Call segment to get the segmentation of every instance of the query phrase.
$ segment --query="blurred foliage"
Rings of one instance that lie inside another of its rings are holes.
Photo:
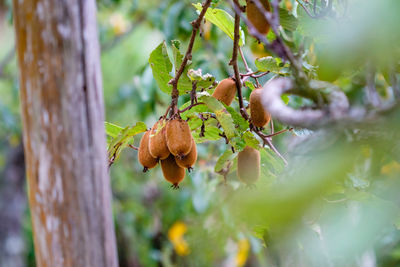
[[[101,57],[106,117],[109,141],[115,138],[128,149],[114,151],[118,159],[111,168],[111,180],[114,197],[114,213],[121,266],[291,266],[398,266],[400,262],[400,198],[398,193],[400,172],[399,108],[388,111],[383,118],[348,125],[330,126],[317,131],[296,129],[291,133],[274,137],[274,142],[289,160],[287,168],[270,149],[261,150],[262,175],[254,188],[247,188],[236,179],[236,154],[247,145],[258,147],[260,140],[247,130],[248,124],[239,114],[236,101],[229,108],[209,96],[211,84],[233,74],[228,64],[232,53],[232,41],[229,36],[231,9],[225,1],[213,1],[212,9],[218,9],[227,30],[222,30],[208,21],[201,26],[200,36],[195,42],[190,74],[181,79],[180,92],[187,92],[192,79],[205,83],[198,97],[206,103],[183,113],[182,117],[188,120],[198,147],[199,158],[192,173],[188,174],[179,191],[171,190],[168,183],[164,181],[159,167],[144,175],[135,151],[128,148],[128,144],[138,145],[139,138],[130,138],[156,122],[170,104],[169,88],[166,83],[184,55],[191,32],[190,22],[196,18],[196,1],[158,1],[98,0],[99,37],[102,47]],[[280,7],[281,34],[288,46],[303,59],[303,68],[309,77],[333,82],[344,90],[352,104],[368,105],[365,95],[367,64],[374,66],[376,87],[382,99],[392,99],[394,82],[399,79],[400,33],[399,1],[334,0],[334,6],[328,17],[311,19],[300,4],[312,11],[312,1],[283,0]],[[5,165],[4,150],[21,142],[21,124],[19,112],[17,68],[14,57],[0,73],[0,167]],[[252,70],[272,71],[259,80],[262,85],[275,74],[291,76],[289,65],[273,55],[248,34],[243,23],[243,51]],[[0,66],[13,46],[10,4],[8,0],[0,17]],[[31,226],[28,214],[24,228],[27,237],[26,256],[30,266],[34,266]],[[284,96],[287,104],[295,108],[311,105],[310,101],[297,96]],[[198,113],[216,114],[217,119],[206,120],[204,136],[200,136],[202,125]],[[254,86],[253,82],[246,82],[244,91],[245,102]],[[191,103],[187,94],[180,98],[179,107],[184,108]],[[236,151],[220,137],[223,131]],[[321,10],[326,1],[317,1],[316,11]],[[275,121],[276,132],[287,127]],[[159,71],[160,62],[164,62],[165,70]],[[239,59],[239,67],[244,73],[244,66]],[[267,37],[272,41],[275,35],[271,32]],[[228,174],[220,175],[230,165]]]

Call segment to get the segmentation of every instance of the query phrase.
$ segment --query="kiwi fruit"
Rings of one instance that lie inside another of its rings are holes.
[[[265,18],[263,14],[263,11],[258,8],[256,4],[253,0],[246,0],[247,5],[246,9],[247,17],[248,19],[251,23],[257,30],[260,34],[264,34],[264,35],[268,33],[270,29],[270,26],[268,22]],[[267,11],[270,11],[270,5],[268,0],[260,0],[260,2],[264,7]]]
[[[187,168],[190,172],[192,168],[191,168],[195,163],[197,159],[197,149],[196,144],[193,138],[192,137],[192,142],[191,151],[187,155],[180,159],[181,158],[175,158],[176,162],[179,166],[183,168]]]
[[[235,81],[231,78],[226,78],[219,83],[215,89],[212,95],[215,98],[224,103],[228,106],[231,104],[235,97],[236,93],[236,85]]]
[[[167,145],[170,153],[179,158],[183,158],[185,156],[190,152],[192,144],[192,136],[191,131],[187,122],[179,118],[177,119],[173,119],[169,121],[166,126],[166,131],[165,133]]]
[[[185,175],[185,169],[181,167],[176,163],[175,158],[171,153],[166,159],[162,160],[161,161],[161,166],[164,177],[167,181],[171,183],[173,188],[179,188],[179,183],[184,179]]]
[[[149,151],[149,141],[150,131],[146,131],[142,138],[140,142],[138,153],[138,157],[140,164],[144,167],[143,172],[145,172],[149,169],[153,168],[157,165],[158,161],[156,158],[152,157],[152,156]]]
[[[165,136],[166,122],[163,118],[154,124],[154,125],[150,131],[149,142],[149,151],[152,156],[153,157],[159,159],[165,159],[169,156],[170,152],[168,148]]]
[[[251,92],[250,97],[250,114],[251,120],[253,125],[257,127],[263,127],[268,124],[271,118],[270,114],[263,107],[261,99],[262,99],[262,87],[257,88]]]
[[[237,169],[237,174],[240,180],[248,185],[253,184],[259,179],[260,173],[260,152],[256,149],[252,147],[248,146],[247,146],[238,154]]]

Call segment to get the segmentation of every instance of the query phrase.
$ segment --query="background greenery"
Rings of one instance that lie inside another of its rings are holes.
[[[290,163],[285,169],[276,157],[263,152],[262,176],[254,188],[248,188],[237,179],[235,170],[229,174],[225,183],[222,176],[214,172],[214,167],[222,154],[230,149],[223,138],[198,144],[199,158],[192,173],[187,175],[179,190],[172,190],[163,177],[159,167],[145,174],[137,160],[137,151],[125,149],[110,170],[114,200],[113,207],[121,266],[396,266],[400,264],[399,228],[400,224],[399,195],[399,111],[394,109],[380,116],[360,123],[331,125],[319,130],[298,129],[274,138],[274,142]],[[107,121],[126,127],[143,120],[149,127],[165,112],[171,98],[159,89],[148,61],[152,52],[164,39],[171,53],[171,40],[181,40],[184,53],[191,33],[190,22],[196,18],[195,1],[121,0],[100,0],[98,4],[99,35],[102,48],[101,58]],[[389,101],[394,97],[390,74],[398,76],[399,58],[398,1],[339,1],[335,1],[336,18],[317,20],[309,18],[296,1],[282,1],[281,7],[294,16],[296,25],[291,24],[282,32],[288,45],[295,51],[301,51],[305,70],[310,77],[333,81],[344,90],[352,103],[361,106],[368,106],[365,95],[366,79],[366,62],[376,67],[375,83],[382,99]],[[6,165],[7,152],[21,143],[21,125],[19,110],[17,68],[14,57],[0,74],[0,167]],[[233,73],[229,63],[233,41],[220,29],[208,23],[201,27],[201,37],[195,41],[192,67],[213,75],[218,82]],[[6,1],[1,7],[0,24],[0,62],[5,59],[14,46],[10,3]],[[243,49],[251,68],[256,71],[255,59],[271,55],[246,32],[246,27],[242,25],[246,37]],[[35,266],[29,214],[27,209],[24,218],[24,258],[28,266]],[[311,105],[310,101],[290,95],[288,105],[295,107]],[[233,13],[225,1],[214,1],[214,6]],[[261,78],[262,84],[272,77],[273,73]],[[286,127],[275,122],[275,131]],[[181,105],[190,98],[186,96],[179,101]],[[247,98],[251,90],[245,88],[244,94]],[[245,72],[240,60],[241,72]]]

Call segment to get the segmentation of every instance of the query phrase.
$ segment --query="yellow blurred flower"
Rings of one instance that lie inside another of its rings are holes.
[[[293,5],[291,1],[292,0],[286,0],[285,3],[286,8],[290,11],[292,11],[293,7]]]
[[[250,248],[250,244],[248,240],[246,239],[241,239],[238,243],[238,250],[236,256],[236,266],[240,266],[238,267],[244,266],[247,260]]]
[[[113,30],[116,35],[120,35],[124,33],[128,30],[128,23],[126,19],[119,13],[115,13],[110,16],[109,21],[110,25],[111,25]]]
[[[400,173],[400,164],[395,161],[393,161],[389,163],[383,166],[382,166],[381,170],[381,174],[388,175],[397,174],[395,173]]]
[[[251,51],[254,56],[254,57],[259,58],[268,56],[272,55],[268,52],[267,52],[263,44],[256,41],[255,41],[251,43],[250,46]]]
[[[205,40],[209,40],[211,37],[211,35],[212,23],[208,21],[205,21],[205,22],[201,24],[201,29],[200,27],[202,35]]]
[[[184,235],[187,231],[187,227],[186,224],[180,221],[176,221],[171,227],[168,232],[168,237],[170,241],[173,245],[175,250],[178,255],[183,256],[188,255],[190,251],[187,243],[184,239]]]

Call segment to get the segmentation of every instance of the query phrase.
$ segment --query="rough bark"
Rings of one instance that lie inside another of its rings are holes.
[[[36,261],[38,266],[104,266],[111,267],[118,266],[111,208],[111,194],[109,177],[107,172],[103,101],[96,20],[96,11],[95,0],[14,0],[14,17],[20,73],[20,87],[25,150],[30,206],[33,225]]]
[[[3,171],[0,176],[0,260],[0,266],[5,267],[21,267],[25,266],[24,254],[26,249],[24,244],[25,242],[22,229],[24,214],[26,210],[27,202],[26,196],[24,188],[25,182],[25,170],[23,149],[22,144],[14,148],[9,148],[6,156],[7,160]]]

